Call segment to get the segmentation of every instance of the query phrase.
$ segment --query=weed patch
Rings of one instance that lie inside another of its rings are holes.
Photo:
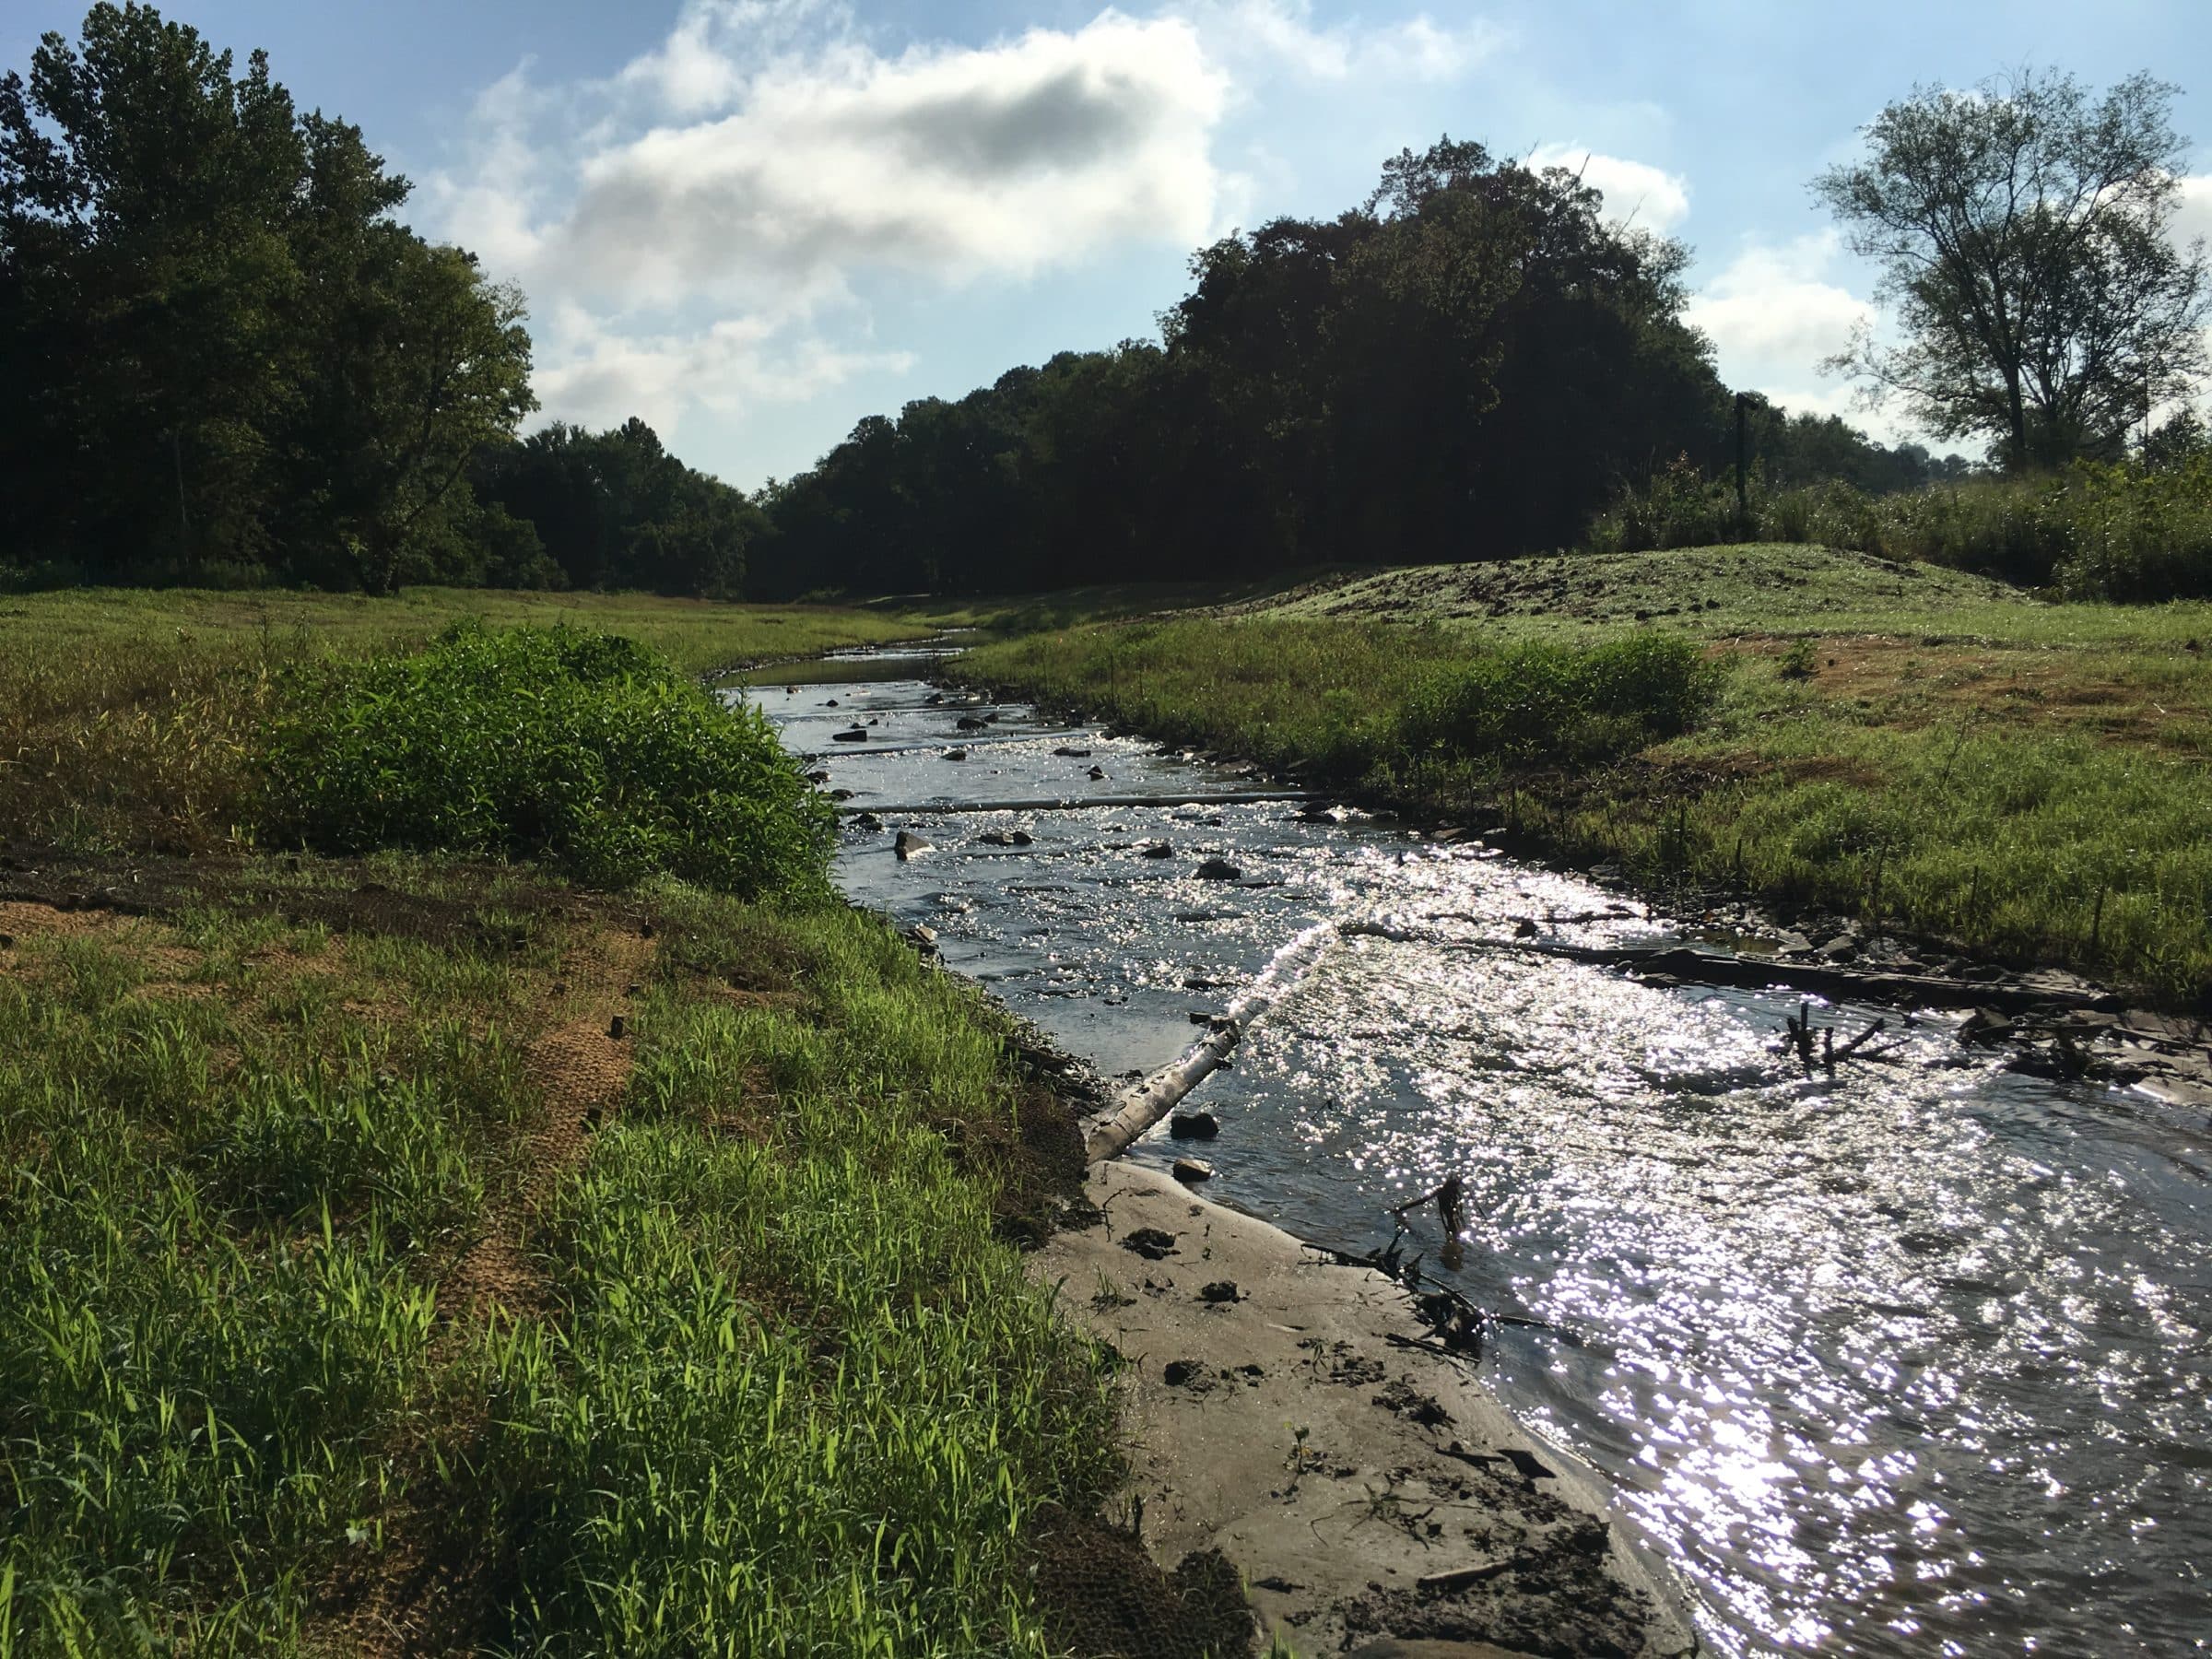
[[[830,808],[806,783],[757,710],[724,708],[657,654],[623,639],[565,629],[500,630],[463,623],[419,654],[301,674],[288,688],[265,739],[261,820],[266,833],[340,853],[389,846],[544,860],[601,885],[626,885],[666,872],[743,896],[821,889],[826,885]]]

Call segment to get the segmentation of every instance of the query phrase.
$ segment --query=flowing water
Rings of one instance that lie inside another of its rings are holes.
[[[1441,1269],[1432,1208],[1408,1244],[1479,1304],[1560,1327],[1501,1327],[1484,1374],[1510,1406],[1613,1477],[1622,1508],[1689,1584],[1717,1653],[2176,1654],[2212,1648],[2212,1158],[2204,1116],[2140,1089],[2026,1077],[1959,1043],[1947,1017],[1912,1020],[1889,1063],[1809,1077],[1777,1051],[1790,995],[1646,986],[1611,971],[1512,948],[1525,921],[1540,943],[1664,943],[1669,923],[1583,880],[1364,820],[1303,822],[1294,802],[1238,800],[1256,781],[1009,705],[982,711],[933,702],[916,664],[883,659],[881,681],[747,692],[882,828],[845,828],[838,874],[855,901],[934,928],[944,958],[1110,1076],[1164,1065],[1302,929],[1334,918],[1341,929],[1191,1102],[1220,1118],[1212,1194],[1318,1241],[1369,1250],[1392,1237],[1388,1206],[1458,1171],[1471,1193],[1464,1258]],[[912,811],[952,804],[1047,801],[1069,809]],[[1891,1009],[1822,1008],[1844,1034]],[[901,827],[935,844],[907,863],[890,850]],[[1209,855],[1241,868],[1236,881],[1197,876]],[[1164,1164],[1164,1127],[1128,1155]],[[1177,805],[1080,805],[1130,795]],[[858,721],[865,743],[832,741]]]

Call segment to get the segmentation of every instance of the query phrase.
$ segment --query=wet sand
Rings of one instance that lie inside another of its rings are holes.
[[[1630,1545],[1601,1477],[1519,1425],[1477,1379],[1470,1357],[1445,1349],[1400,1284],[1369,1268],[1346,1265],[1268,1224],[1200,1199],[1171,1178],[1112,1160],[1091,1168],[1086,1190],[1100,1217],[1065,1228],[1030,1259],[1034,1275],[1059,1287],[1065,1312],[1123,1356],[1129,1500],[1153,1558],[1171,1569],[1188,1552],[1218,1547],[1241,1571],[1264,1632],[1299,1653],[1478,1655],[1488,1653],[1676,1654],[1696,1650],[1686,1606],[1664,1571]]]

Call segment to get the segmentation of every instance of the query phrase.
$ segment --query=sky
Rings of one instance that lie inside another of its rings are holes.
[[[1806,188],[1816,172],[1859,152],[1858,128],[1916,85],[1969,86],[2024,65],[2067,70],[2097,88],[2142,68],[2177,85],[2176,124],[2194,136],[2186,231],[2212,235],[2212,0],[1890,0],[1344,6],[1326,0],[1179,0],[1102,8],[1068,0],[197,0],[163,8],[223,48],[263,48],[299,103],[349,119],[416,188],[405,214],[424,235],[466,246],[528,297],[542,415],[603,426],[641,414],[685,460],[746,488],[808,466],[867,415],[987,384],[1013,365],[1158,334],[1155,318],[1185,292],[1192,250],[1277,216],[1330,217],[1367,196],[1386,157],[1449,135],[1510,156],[1580,167],[1615,215],[1692,246],[1690,318],[1712,338],[1724,379],[1798,409],[1841,413],[1886,439],[1913,435],[1895,408],[1868,411],[1818,366],[1873,310],[1874,273],[1850,255]],[[41,29],[73,31],[77,12],[39,0],[0,0],[0,66],[23,67]]]

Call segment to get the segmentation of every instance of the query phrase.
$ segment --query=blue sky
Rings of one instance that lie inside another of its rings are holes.
[[[469,245],[529,296],[546,412],[602,425],[641,412],[690,461],[747,488],[807,465],[865,415],[985,383],[1012,364],[1143,335],[1183,290],[1187,253],[1214,236],[1282,214],[1329,215],[1364,197],[1384,156],[1450,133],[1506,153],[1583,162],[1614,210],[1693,245],[1694,317],[1714,338],[1724,376],[1793,405],[1853,413],[1850,389],[1816,370],[1866,309],[1871,276],[1843,253],[1805,189],[1816,171],[1854,151],[1856,127],[1917,82],[1967,85],[2023,64],[2066,68],[2097,87],[2145,67],[2179,85],[2178,124],[2199,139],[2185,215],[2192,231],[2212,231],[2212,5],[2204,0],[1896,4],[1342,6],[1324,0],[1177,0],[1109,9],[1053,0],[890,5],[811,0],[679,0],[617,6],[577,0],[382,0],[379,6],[203,0],[165,11],[240,53],[260,44],[299,100],[350,118],[418,187],[408,216],[425,233]],[[73,30],[77,12],[7,0],[0,11],[0,64],[23,65],[40,29]],[[1888,415],[1853,415],[1885,435],[1900,430]]]

